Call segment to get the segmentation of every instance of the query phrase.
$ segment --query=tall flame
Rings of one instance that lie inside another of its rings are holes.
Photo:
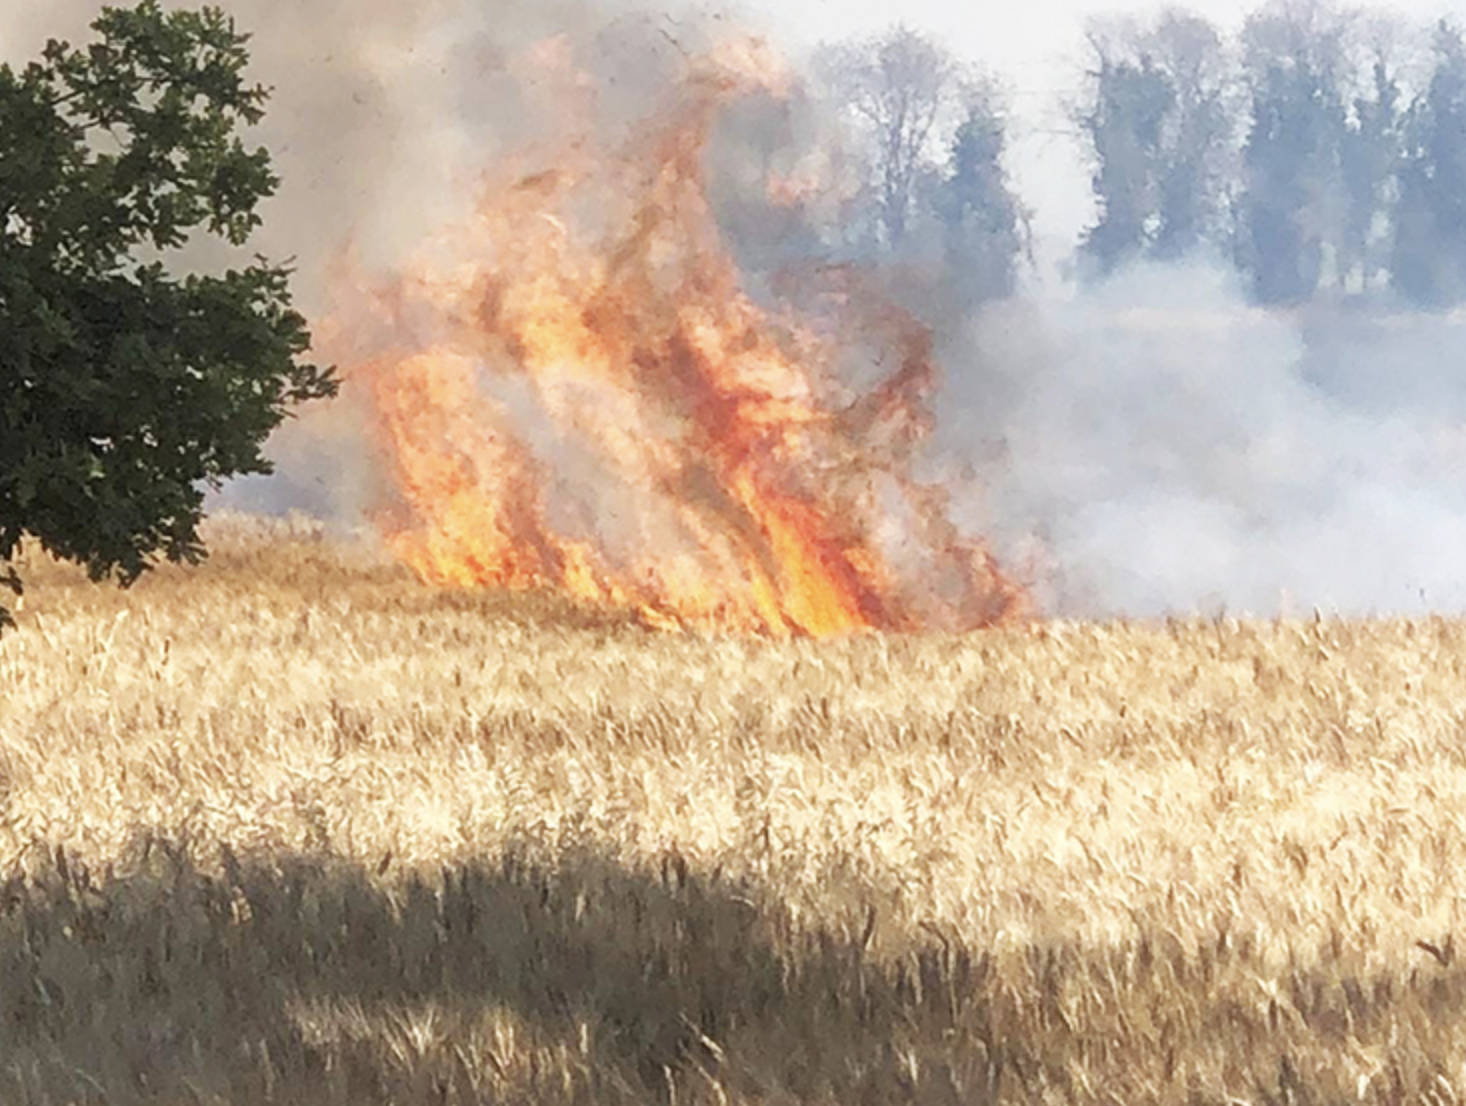
[[[378,519],[389,547],[427,581],[508,588],[558,588],[584,599],[631,609],[650,625],[698,627],[775,635],[827,635],[867,629],[968,628],[990,624],[1018,613],[1024,596],[979,543],[958,533],[940,488],[919,483],[911,473],[914,449],[929,429],[934,370],[925,331],[893,309],[866,311],[865,330],[900,356],[897,371],[864,396],[841,384],[832,366],[852,346],[754,302],[721,239],[704,187],[703,151],[720,104],[753,90],[779,91],[783,80],[775,60],[758,44],[740,39],[688,65],[672,114],[614,153],[584,134],[555,155],[554,166],[487,189],[470,224],[455,228],[436,260],[367,295],[375,328],[347,379],[370,398],[377,438],[398,494]],[[836,298],[863,299],[848,275],[832,269],[822,277]]]

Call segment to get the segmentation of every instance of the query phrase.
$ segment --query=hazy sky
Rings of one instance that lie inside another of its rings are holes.
[[[1119,4],[1106,0],[1028,0],[1006,3],[942,0],[821,0],[744,0],[742,6],[802,43],[815,43],[822,39],[878,30],[898,21],[929,32],[969,59],[985,62],[1015,76],[1048,87],[1055,81],[1067,82],[1064,62],[1076,56],[1085,20],[1101,15],[1156,12],[1169,5],[1158,2]],[[1368,3],[1367,11],[1396,11],[1415,21],[1429,21],[1444,15],[1466,13],[1466,4],[1443,4],[1436,0],[1397,0],[1391,3]],[[1201,13],[1224,27],[1234,27],[1259,5],[1228,0],[1196,0],[1172,5]]]

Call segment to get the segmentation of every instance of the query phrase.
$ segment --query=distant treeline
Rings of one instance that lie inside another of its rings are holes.
[[[1466,45],[1460,28],[1447,20],[1419,33],[1396,19],[1313,1],[1282,0],[1259,9],[1230,37],[1200,15],[1174,8],[1145,21],[1114,19],[1091,25],[1081,88],[1065,106],[1090,169],[1097,214],[1075,245],[1080,274],[1094,281],[1137,259],[1173,260],[1201,252],[1233,263],[1258,303],[1299,304],[1322,294],[1383,294],[1437,310],[1466,302]],[[1011,125],[1000,86],[973,74],[936,42],[903,27],[874,38],[825,48],[818,62],[819,79],[864,148],[867,169],[835,229],[844,244],[909,255],[939,253],[967,299],[989,299],[1012,291],[1027,248],[1027,211],[1002,166]]]

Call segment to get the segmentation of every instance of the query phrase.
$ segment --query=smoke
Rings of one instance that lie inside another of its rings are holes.
[[[421,201],[408,203],[404,165],[440,167],[448,140],[434,124],[434,102],[443,96],[431,78],[435,59],[422,33],[436,5],[324,0],[299,5],[283,0],[244,0],[229,7],[240,29],[251,35],[249,77],[274,90],[265,123],[246,134],[246,141],[266,145],[284,182],[279,194],[263,206],[264,225],[250,247],[276,260],[295,257],[300,263],[296,284],[306,309],[320,307],[327,258],[350,238],[367,245],[385,244],[420,230]],[[56,36],[81,45],[99,6],[89,0],[64,0],[5,13],[5,35],[13,63],[38,54],[44,39]],[[196,247],[192,258],[202,265],[214,261],[205,247]],[[395,210],[404,223],[394,232],[389,212]],[[418,90],[410,97],[399,93],[402,85]]]
[[[498,158],[544,136],[561,90],[548,90],[530,70],[536,45],[543,51],[571,29],[583,48],[578,56],[602,127],[633,118],[665,80],[680,53],[699,48],[702,32],[692,20],[607,0],[421,0],[232,0],[225,9],[250,39],[249,77],[272,90],[265,121],[244,137],[268,148],[283,186],[260,210],[265,222],[249,247],[273,259],[296,258],[300,264],[295,283],[300,304],[313,313],[325,309],[333,254],[350,247],[356,260],[371,266],[395,264],[468,204],[467,186]],[[37,56],[48,37],[84,44],[99,7],[97,0],[53,0],[0,11],[1,59],[17,65]],[[169,0],[167,7],[196,7],[200,4]]]
[[[1249,308],[1226,270],[1199,263],[1134,268],[1096,290],[1008,305],[976,319],[951,358],[949,438],[977,444],[986,519],[1009,551],[1038,536],[1040,580],[1049,609],[1071,614],[1298,613],[1315,609],[1357,615],[1466,609],[1466,580],[1459,567],[1466,552],[1466,381],[1459,374],[1466,320],[1336,306],[1289,314]]]

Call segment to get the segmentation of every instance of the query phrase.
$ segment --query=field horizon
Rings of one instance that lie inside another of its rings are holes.
[[[1463,918],[1466,622],[1454,619],[1176,619],[1126,623],[1041,620],[964,635],[877,635],[781,641],[649,631],[623,616],[552,597],[424,587],[403,569],[310,523],[235,519],[213,523],[206,566],[163,566],[125,592],[31,555],[18,627],[0,640],[0,1100],[16,1103],[771,1103],[1454,1103],[1466,1095],[1466,980],[1453,938]]]

